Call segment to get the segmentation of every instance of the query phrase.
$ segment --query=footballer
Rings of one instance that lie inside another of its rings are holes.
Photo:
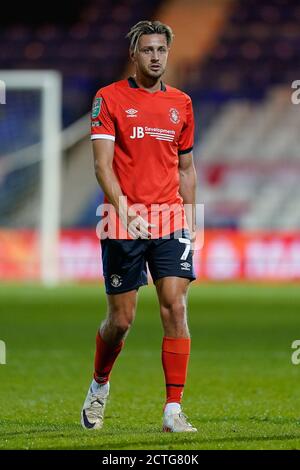
[[[130,42],[129,53],[135,68],[135,75],[103,87],[97,93],[93,101],[91,135],[94,158],[95,174],[105,196],[105,202],[112,206],[116,217],[116,230],[108,236],[101,239],[103,269],[107,298],[107,315],[97,332],[94,368],[94,376],[81,411],[81,422],[84,429],[99,430],[103,425],[105,407],[110,388],[110,377],[113,366],[125,343],[126,336],[134,320],[139,286],[147,285],[147,266],[151,274],[157,292],[164,335],[162,339],[162,364],[165,378],[166,396],[163,411],[162,432],[197,432],[182,411],[181,401],[186,380],[190,354],[191,342],[187,319],[187,293],[190,282],[195,279],[192,244],[195,238],[195,208],[196,176],[193,160],[194,120],[191,99],[187,94],[164,83],[162,77],[165,71],[173,35],[170,27],[158,21],[140,21],[131,28],[127,36]],[[184,207],[192,207],[190,212]]]

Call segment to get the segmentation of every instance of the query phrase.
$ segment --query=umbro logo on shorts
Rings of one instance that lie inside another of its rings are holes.
[[[181,265],[181,269],[184,270],[190,270],[191,266],[191,264],[187,262],[180,263]]]

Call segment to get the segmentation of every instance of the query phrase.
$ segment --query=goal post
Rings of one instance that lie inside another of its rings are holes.
[[[41,172],[40,176],[41,182],[39,225],[39,244],[40,276],[43,283],[49,286],[57,284],[59,280],[59,244],[61,197],[61,133],[62,121],[61,117],[62,109],[62,81],[61,76],[58,72],[50,70],[39,71],[31,70],[18,70],[14,71],[0,70],[0,80],[5,90],[35,90],[41,92],[41,135],[40,150]],[[5,106],[9,106],[9,102],[2,97],[2,102],[6,103]]]

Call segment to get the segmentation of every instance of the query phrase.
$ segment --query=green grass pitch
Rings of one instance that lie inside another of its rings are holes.
[[[98,286],[66,286],[49,290],[36,286],[1,285],[0,290],[0,340],[5,341],[7,349],[7,365],[0,365],[0,449],[162,449],[300,449],[300,366],[291,364],[292,342],[300,337],[300,285],[256,285],[234,284],[191,286],[189,298],[189,323],[192,335],[192,352],[187,383],[183,403],[185,413],[199,430],[197,434],[162,434],[160,430],[165,390],[160,357],[162,334],[155,291],[152,286],[140,289],[137,317],[112,374],[110,400],[107,407],[104,428],[99,432],[89,432],[80,428],[80,410],[91,378],[96,328],[105,314],[105,297],[103,288]]]

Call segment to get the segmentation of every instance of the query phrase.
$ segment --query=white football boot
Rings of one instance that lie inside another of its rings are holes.
[[[188,421],[184,413],[182,412],[180,404],[176,403],[168,403],[165,408],[163,418],[163,432],[197,432],[197,428],[193,427]]]
[[[81,413],[81,423],[84,429],[93,430],[99,430],[102,428],[103,424],[105,407],[106,405],[109,393],[109,381],[107,384],[100,386],[95,385],[94,380],[87,394]]]

